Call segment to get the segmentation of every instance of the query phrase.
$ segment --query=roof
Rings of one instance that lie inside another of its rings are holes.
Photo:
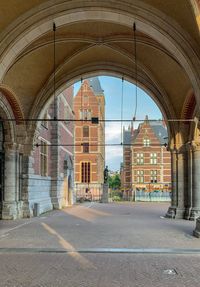
[[[123,133],[123,144],[131,144],[131,130],[124,130]]]
[[[88,79],[90,87],[91,87],[95,95],[104,95],[104,90],[102,88],[98,77],[94,77],[89,79]]]
[[[163,125],[162,121],[148,121],[148,122],[150,125],[155,135],[158,139],[159,140],[161,145],[165,145],[163,144],[168,143],[168,135],[167,130]],[[138,135],[143,123],[140,123],[137,129],[134,130],[132,138],[132,142],[134,143],[137,138]],[[146,119],[148,120],[148,118]]]
[[[160,144],[164,144],[168,142],[168,136],[167,129],[163,126],[162,122],[156,121],[158,122],[150,122],[150,125],[159,141],[160,141]]]

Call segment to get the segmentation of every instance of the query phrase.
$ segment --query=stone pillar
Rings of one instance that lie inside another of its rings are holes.
[[[177,175],[178,182],[177,180],[178,186],[177,201],[177,205],[175,218],[179,219],[183,219],[185,216],[185,204],[187,201],[187,183],[188,179],[187,168],[187,152],[183,146],[180,150],[179,148],[178,157],[178,177]]]
[[[30,183],[31,177],[34,173],[33,165],[34,161],[33,157],[34,156],[25,154],[24,156],[23,154],[23,169],[22,188],[22,195],[21,193],[23,203],[22,212],[22,217],[27,218],[32,217],[33,215],[33,208],[30,206],[29,201],[29,197]]]
[[[104,203],[108,203],[108,190],[109,186],[108,183],[104,183],[103,186],[103,191],[102,196],[100,202]]]
[[[15,146],[10,146],[5,149],[5,174],[4,195],[3,202],[2,215],[2,219],[16,219],[18,216],[17,200],[18,186],[18,172],[17,168],[18,154],[17,150]]]
[[[193,151],[191,145],[191,143],[189,143],[186,145],[187,151],[188,161],[187,168],[188,172],[187,189],[187,199],[185,203],[185,208],[186,206],[185,213],[185,219],[189,220],[191,215],[192,204],[193,188]]]
[[[190,220],[194,220],[198,217],[200,216],[200,143],[195,143],[192,145],[193,149],[193,185],[192,206],[191,214],[190,216]]]
[[[198,217],[196,221],[196,227],[194,231],[193,230],[193,235],[198,238],[200,238],[200,217]]]
[[[171,218],[175,218],[176,211],[177,205],[177,174],[178,168],[177,164],[178,162],[177,151],[175,150],[171,150],[171,177],[172,183],[171,200],[171,205],[168,210],[166,216],[166,217]]]
[[[61,181],[59,177],[59,130],[58,125],[60,124],[56,121],[54,122],[52,122],[51,141],[52,145],[51,148],[51,198],[52,204],[54,209],[58,209],[62,208],[62,202],[63,198],[61,186]]]

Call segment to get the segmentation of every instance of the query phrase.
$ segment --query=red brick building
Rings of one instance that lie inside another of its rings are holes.
[[[131,129],[124,131],[124,144],[125,142],[124,151],[124,183],[123,188],[127,193],[129,189],[132,185],[132,190],[144,190],[149,192],[154,190],[167,191],[171,191],[171,156],[169,151],[167,151],[165,146],[167,142],[167,131],[165,126],[162,121],[157,121],[153,122],[148,120],[148,117],[146,117],[145,121],[139,125],[138,129],[131,131]]]
[[[52,103],[45,112],[44,119],[42,123],[38,126],[37,135],[37,139],[38,147],[35,148],[33,154],[33,174],[31,179],[29,179],[30,190],[29,191],[32,196],[32,204],[35,204],[35,197],[40,205],[40,213],[53,208],[59,208],[73,203],[73,153],[74,135],[73,126],[73,122],[67,121],[61,121],[57,122],[44,121],[47,119],[53,119],[54,115],[54,104]],[[62,92],[57,98],[56,103],[56,113],[58,119],[74,119],[73,104],[73,87],[71,87]]]
[[[100,84],[99,79],[96,77],[84,81],[74,99],[74,105],[75,119],[80,121],[75,122],[75,185],[77,196],[77,198],[85,198],[87,197],[94,200],[99,200],[102,194],[103,189],[104,177],[103,173],[105,165],[105,126],[104,122],[94,123],[90,122],[92,118],[105,119],[105,100],[103,91]]]

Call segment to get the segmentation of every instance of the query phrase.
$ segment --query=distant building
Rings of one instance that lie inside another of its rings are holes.
[[[103,189],[105,161],[105,123],[101,121],[96,123],[90,120],[96,118],[100,120],[105,119],[105,102],[104,93],[102,89],[98,78],[94,77],[84,81],[74,99],[74,105],[75,119],[80,121],[75,121],[75,185],[77,198],[87,198],[94,200],[99,200],[101,197]]]
[[[154,121],[156,122],[149,121],[147,115],[145,121],[139,125],[138,129],[134,130],[134,131],[129,128],[128,130],[124,130],[124,157],[123,168],[124,180],[123,184],[124,196],[127,196],[128,189],[137,190],[142,190],[150,192],[155,190],[164,191],[171,191],[171,156],[169,151],[167,151],[165,146],[167,142],[167,130],[163,122],[159,121]],[[131,146],[127,145],[131,143]]]

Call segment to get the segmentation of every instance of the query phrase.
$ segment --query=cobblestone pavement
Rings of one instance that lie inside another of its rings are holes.
[[[40,217],[26,220],[10,221],[0,221],[0,286],[96,286],[106,287],[125,286],[200,286],[200,240],[192,236],[196,222],[181,220],[172,220],[163,218],[167,208],[167,204],[147,203],[133,203],[105,204],[89,203],[68,208],[62,211],[56,211],[45,214]],[[177,248],[189,251],[193,250],[191,254],[181,254],[172,250],[171,254],[163,253],[166,248]],[[111,248],[111,252],[98,253],[100,248]],[[122,254],[117,248],[127,248],[126,253]],[[129,253],[129,249],[135,250],[141,249],[140,253],[135,252]],[[151,253],[143,252],[143,248],[153,251]],[[72,251],[65,253],[66,249]],[[80,249],[84,252],[76,252]],[[89,249],[89,253],[83,251]]]
[[[89,254],[85,255],[81,258],[64,254],[24,254],[22,255],[8,254],[1,255],[0,282],[0,286],[13,287],[13,286],[36,287],[43,286],[87,287],[139,287],[143,286],[148,287],[194,287],[200,286],[199,261],[199,256],[192,256],[178,255],[180,256],[168,255],[142,255],[97,254]],[[172,269],[173,273],[168,271]]]

